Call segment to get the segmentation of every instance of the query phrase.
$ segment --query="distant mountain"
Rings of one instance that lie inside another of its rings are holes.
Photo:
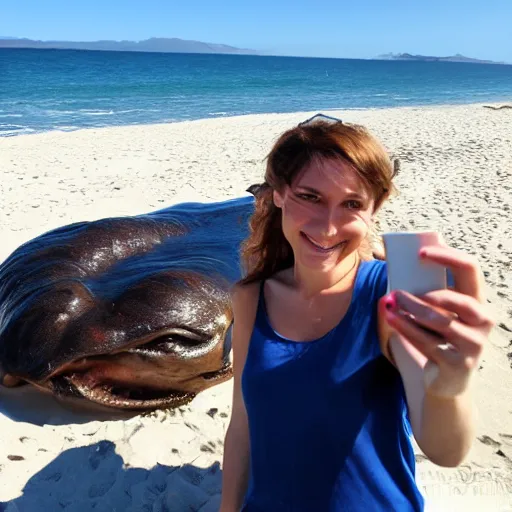
[[[507,64],[504,62],[499,62],[488,60],[483,60],[466,57],[460,54],[445,57],[433,56],[414,55],[407,53],[397,53],[399,54],[388,53],[375,57],[380,60],[401,60],[428,61],[451,62],[457,62],[495,64]]]
[[[256,50],[242,49],[222,44],[216,44],[173,38],[152,38],[141,41],[118,41],[108,40],[89,42],[55,41],[42,41],[23,38],[4,38],[0,37],[0,48],[21,48],[44,49],[64,49],[87,50],[114,51],[125,51],[179,53],[252,54],[257,54]]]

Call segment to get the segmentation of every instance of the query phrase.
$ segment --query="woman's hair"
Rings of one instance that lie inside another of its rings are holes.
[[[281,218],[281,209],[275,206],[273,200],[273,191],[282,192],[286,185],[291,186],[301,171],[315,158],[341,159],[350,164],[366,187],[374,200],[374,214],[394,190],[392,181],[397,171],[383,146],[362,126],[337,122],[316,121],[298,126],[288,130],[280,136],[268,155],[264,182],[255,192],[255,210],[249,222],[250,234],[241,247],[241,259],[246,275],[239,283],[244,284],[268,278],[278,271],[293,266],[294,260],[293,250],[282,232]]]

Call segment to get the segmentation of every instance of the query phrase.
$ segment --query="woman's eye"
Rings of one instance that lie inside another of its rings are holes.
[[[314,195],[312,194],[300,193],[295,195],[298,195],[296,196],[307,201],[313,202],[316,201],[317,197]]]
[[[346,206],[350,209],[360,209],[362,206],[361,202],[360,202],[356,200],[350,200],[346,202]]]

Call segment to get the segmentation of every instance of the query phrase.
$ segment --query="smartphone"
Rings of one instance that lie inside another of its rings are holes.
[[[416,231],[414,232],[390,232],[382,235],[385,249],[388,275],[388,288],[387,293],[397,289],[403,290],[417,296],[435,290],[447,288],[447,270],[444,266],[420,259],[418,250],[427,245],[435,245],[443,241],[439,233],[432,231]]]

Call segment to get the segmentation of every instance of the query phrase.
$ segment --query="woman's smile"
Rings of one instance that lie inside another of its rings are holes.
[[[346,241],[342,241],[332,245],[328,242],[321,242],[316,240],[310,236],[305,233],[301,231],[300,234],[302,238],[308,245],[310,247],[316,251],[326,254],[327,253],[334,252],[334,250],[344,247],[346,245]]]

